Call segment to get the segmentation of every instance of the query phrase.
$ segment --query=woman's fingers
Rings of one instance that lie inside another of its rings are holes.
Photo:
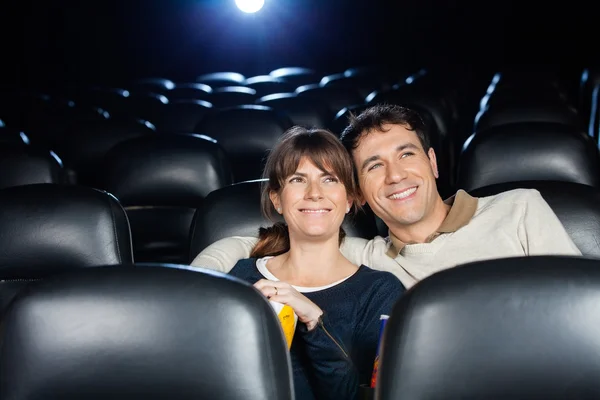
[[[265,296],[276,301],[274,298],[286,293],[287,292],[285,283],[263,279],[261,279],[253,285]]]

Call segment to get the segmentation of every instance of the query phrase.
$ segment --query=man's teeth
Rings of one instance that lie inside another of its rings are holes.
[[[302,209],[301,212],[308,213],[324,213],[330,211],[326,209],[312,210],[306,209]]]
[[[405,198],[411,195],[415,192],[417,188],[416,187],[412,187],[414,188],[411,188],[402,192],[394,194],[388,197],[391,199],[400,199]]]

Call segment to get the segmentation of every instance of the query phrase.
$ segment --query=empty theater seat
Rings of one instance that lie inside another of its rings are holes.
[[[161,78],[144,78],[135,80],[131,85],[132,89],[137,90],[147,91],[155,93],[166,94],[175,87],[175,83],[169,79]]]
[[[349,105],[360,104],[364,103],[364,97],[362,97],[357,89],[349,87],[327,86],[322,86],[319,84],[311,84],[298,87],[295,91],[298,97],[313,101],[321,102],[327,106],[332,119],[337,111]]]
[[[54,266],[86,266],[132,262],[132,255],[129,225],[124,210],[115,198],[105,192],[85,187],[48,184],[36,184],[8,188],[0,190],[0,274],[4,271],[35,270],[50,268]]]
[[[542,122],[557,123],[571,126],[584,130],[583,120],[574,108],[558,104],[547,104],[531,103],[522,105],[498,107],[489,107],[482,111],[476,116],[474,128],[475,132],[502,125],[515,123],[528,122]]]
[[[590,137],[578,129],[565,125],[549,123],[520,123],[500,126],[476,133],[468,139],[461,154],[457,184],[459,188],[469,190],[493,184],[514,181],[539,180],[551,180],[572,182],[596,186],[600,185],[600,159],[597,148]]]
[[[229,86],[234,86],[243,85],[246,79],[242,74],[234,72],[214,72],[201,75],[196,80],[197,82],[206,84],[213,88]]]
[[[320,79],[320,77],[316,71],[312,69],[303,67],[283,67],[271,71],[269,75],[282,80],[291,84],[295,87],[308,84],[317,83]]]
[[[128,139],[155,133],[155,127],[146,121],[129,119],[123,120],[112,118],[98,123],[88,123],[80,125],[74,130],[61,142],[57,144],[56,151],[64,161],[66,167],[76,171],[78,182],[87,185],[95,185],[98,172],[98,164],[109,150],[117,144]]]
[[[209,102],[202,100],[174,100],[165,105],[162,112],[153,117],[153,123],[159,132],[170,133],[184,133],[193,132],[201,119],[212,109],[213,105]]]
[[[280,78],[276,78],[272,76],[268,75],[259,75],[253,77],[247,78],[244,85],[255,90],[258,96],[262,96],[275,93],[288,92],[295,90],[295,86],[287,82]]]
[[[331,87],[350,88],[359,92],[359,93],[364,100],[372,91],[388,88],[391,86],[385,81],[385,77],[375,74],[354,74],[338,73],[325,76],[320,80],[320,86]]]
[[[212,90],[209,100],[215,107],[224,108],[247,104],[253,104],[256,98],[256,90],[248,87],[240,86],[229,86],[225,87],[219,87]]]
[[[222,188],[211,193],[206,198],[202,208],[198,209],[195,214],[190,235],[190,262],[206,247],[220,239],[232,236],[240,236],[257,237],[260,227],[272,226],[272,222],[264,218],[261,212],[260,200],[261,196],[261,180],[242,182]],[[342,226],[348,236],[360,237],[371,239],[377,235],[377,229],[373,213],[360,211],[355,215],[347,215]]]
[[[236,182],[260,178],[263,167],[263,161],[268,152],[278,140],[282,133],[292,126],[291,121],[284,114],[277,112],[269,107],[257,105],[247,105],[216,111],[206,115],[196,127],[195,132],[203,134],[216,139],[225,151],[233,166],[234,178]]]
[[[15,143],[4,143],[0,145],[0,189],[13,186],[41,183],[66,183],[66,175],[59,157],[52,151],[34,146]]]
[[[8,188],[0,190],[0,306],[5,307],[17,292],[33,280],[39,279],[66,269],[133,262],[130,228],[125,212],[116,199],[107,193],[86,187],[45,184],[38,184]]]
[[[116,196],[125,208],[131,224],[134,252],[136,261],[187,263],[187,258],[190,226],[195,210],[202,207],[202,200],[212,191],[232,183],[232,175],[230,163],[221,147],[211,139],[197,135],[178,134],[170,135],[164,134],[132,139],[115,146],[107,155],[101,168],[103,177],[101,187]]]
[[[103,267],[74,272],[34,285],[13,303],[3,319],[3,328],[0,334],[0,398],[8,400],[52,399],[179,400],[293,400],[293,388],[290,358],[280,324],[269,302],[250,285],[218,273],[171,266],[139,266],[128,267]]]
[[[315,127],[322,128],[328,126],[331,117],[330,112],[326,105],[320,102],[306,99],[298,97],[296,93],[277,93],[261,97],[256,102],[256,104],[267,106],[284,113],[288,116],[294,125],[309,127]]]
[[[600,397],[600,382],[596,378],[600,373],[600,327],[595,323],[600,317],[598,298],[600,291],[600,261],[574,257],[525,257],[474,263],[442,271],[422,281],[401,297],[394,307],[385,329],[375,398],[380,400],[413,399],[594,399]]]
[[[208,100],[212,92],[212,88],[208,85],[200,83],[180,83],[168,92],[168,95],[170,102],[176,100]]]
[[[538,190],[544,199],[548,203],[563,225],[571,238],[583,255],[589,257],[600,258],[600,190],[592,186],[569,182],[545,181],[524,181],[520,182],[510,182],[487,186],[470,191],[471,196],[482,197],[498,194],[510,190],[521,188]]]

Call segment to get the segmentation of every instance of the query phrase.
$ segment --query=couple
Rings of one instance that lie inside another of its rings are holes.
[[[227,272],[252,282],[265,296],[293,307],[300,321],[291,349],[297,398],[355,398],[359,383],[367,383],[377,345],[380,314],[387,314],[404,289],[438,271],[460,264],[483,259],[542,254],[581,255],[553,212],[537,191],[520,189],[478,199],[461,190],[444,202],[435,186],[438,175],[435,153],[429,144],[428,132],[417,112],[398,106],[377,105],[351,119],[340,140],[322,130],[307,131],[301,128],[291,129],[270,155],[265,171],[268,182],[263,193],[263,209],[270,213],[272,207],[283,216],[286,223],[260,232],[259,238],[227,238],[214,243],[198,255],[192,264]],[[389,238],[344,238],[340,227],[345,213],[365,202],[389,227]]]

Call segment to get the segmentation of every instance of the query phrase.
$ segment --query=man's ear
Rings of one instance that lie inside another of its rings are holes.
[[[436,156],[433,148],[428,149],[428,155],[430,166],[434,175],[436,179],[439,178],[439,174]]]
[[[269,197],[276,211],[280,214],[282,214],[282,210],[281,205],[280,198],[279,194],[275,191],[271,191],[269,194]]]

